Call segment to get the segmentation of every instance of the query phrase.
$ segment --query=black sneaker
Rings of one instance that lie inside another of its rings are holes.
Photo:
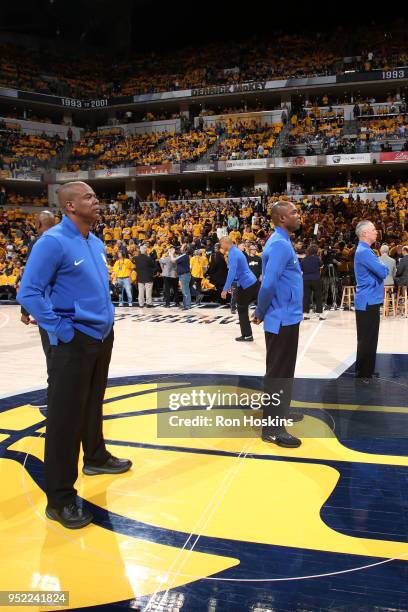
[[[148,308],[154,308],[153,304],[146,304],[145,307]]]
[[[45,511],[47,518],[57,521],[66,528],[71,529],[79,529],[84,527],[93,521],[93,516],[89,510],[80,507],[75,503],[74,502],[60,509],[55,509],[48,505],[47,506]]]
[[[105,463],[99,466],[94,466],[84,465],[82,470],[84,474],[88,475],[111,474],[120,474],[128,471],[132,466],[132,462],[128,459],[122,459],[111,456]]]
[[[253,337],[252,335],[250,336],[242,336],[235,338],[236,341],[241,342],[253,342]]]
[[[262,435],[262,441],[269,443],[273,443],[281,447],[290,448],[298,448],[301,444],[301,440],[292,435],[285,430],[275,434]]]

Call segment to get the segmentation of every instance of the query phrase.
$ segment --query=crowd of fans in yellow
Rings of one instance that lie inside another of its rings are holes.
[[[111,97],[117,95],[130,95],[181,89],[197,88],[220,84],[231,84],[296,77],[308,77],[342,73],[346,70],[369,71],[375,69],[388,70],[393,67],[406,65],[408,56],[403,28],[397,22],[384,30],[384,24],[356,25],[352,36],[359,41],[359,48],[353,57],[346,48],[347,35],[342,27],[333,27],[332,31],[303,34],[275,33],[269,39],[261,36],[244,40],[196,44],[193,48],[173,49],[172,53],[158,52],[149,52],[133,56],[128,60],[113,64],[102,55],[98,57],[76,57],[74,52],[68,56],[54,49],[44,53],[37,49],[28,49],[9,44],[0,44],[0,86],[80,98]]]
[[[359,140],[362,142],[372,141],[396,139],[406,138],[408,135],[408,115],[399,114],[395,117],[390,117],[378,119],[370,119],[366,118],[360,122],[359,131]]]
[[[185,244],[189,245],[194,276],[203,279],[222,235],[227,235],[246,252],[256,250],[259,256],[273,227],[270,216],[270,210],[278,195],[267,198],[241,198],[237,203],[230,200],[224,202],[204,200],[200,203],[168,202],[166,195],[160,194],[157,205],[147,204],[136,210],[112,212],[108,206],[104,211],[95,231],[105,243],[112,283],[117,280],[119,271],[128,275],[135,286],[137,281],[133,260],[142,245],[147,246],[147,253],[157,262],[172,248]],[[403,245],[408,245],[408,183],[400,183],[388,190],[387,199],[379,202],[340,196],[304,198],[298,202],[302,223],[300,232],[296,237],[296,249],[301,255],[312,242],[318,243],[321,256],[330,248],[339,253],[340,263],[337,270],[339,274],[352,274],[355,245],[354,228],[361,219],[372,219],[378,230],[378,237],[374,249],[378,251],[381,243],[386,242],[390,247],[390,255],[394,256]],[[11,209],[0,209],[0,291],[13,298],[22,273],[28,246],[35,236],[35,216],[17,206]],[[215,289],[208,277],[203,283],[203,290]],[[124,257],[127,265],[117,264],[120,252]],[[160,280],[161,268],[157,263],[156,277]],[[117,201],[125,201],[125,193]],[[315,230],[316,223],[319,229],[316,237]]]
[[[271,157],[273,152],[273,146],[277,138],[283,127],[282,123],[277,123],[266,125],[254,120],[244,121],[238,121],[226,120],[223,131],[224,138],[219,142],[215,155],[218,160],[222,161],[230,159],[243,159],[264,158]]]
[[[290,118],[290,124],[289,143],[293,144],[333,137],[336,139],[341,136],[344,123],[344,111],[334,111],[331,107],[326,111],[320,110],[319,107],[315,107],[301,120],[295,112]]]
[[[21,128],[20,124],[16,124],[0,121],[0,169],[12,169],[16,166],[36,167],[43,168],[54,158],[60,153],[65,143],[63,139],[57,135],[51,136],[45,133],[37,134],[29,134],[24,132]]]
[[[209,128],[205,130],[194,130],[182,133],[167,132],[127,135],[119,128],[97,132],[87,132],[78,144],[73,147],[71,158],[69,162],[63,169],[74,171],[91,166],[96,169],[127,165],[153,165],[174,162],[193,162],[199,159],[217,139],[214,128]]]

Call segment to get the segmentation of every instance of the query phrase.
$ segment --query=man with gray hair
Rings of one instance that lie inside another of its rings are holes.
[[[384,280],[389,272],[388,267],[384,265],[374,253],[371,248],[377,237],[377,231],[373,223],[368,220],[363,220],[357,224],[355,231],[359,241],[354,260],[354,267],[356,280],[355,309],[356,314],[357,338],[356,377],[368,383],[374,374],[380,321],[380,307],[384,299]]]
[[[394,279],[396,275],[396,271],[397,269],[395,260],[389,256],[389,248],[387,244],[383,244],[380,249],[381,255],[380,260],[383,264],[387,266],[389,272],[387,276],[384,281],[384,286],[394,286]]]
[[[153,308],[152,295],[155,267],[155,262],[147,253],[147,245],[140,245],[140,254],[136,256],[133,260],[136,270],[138,286],[138,300],[140,308],[145,306],[145,297],[146,295],[146,308]]]

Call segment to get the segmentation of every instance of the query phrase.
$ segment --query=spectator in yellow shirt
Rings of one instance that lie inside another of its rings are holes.
[[[122,237],[122,228],[118,226],[115,226],[113,229],[113,233],[115,241],[116,240],[120,240]]]
[[[201,290],[202,280],[204,277],[208,264],[208,260],[206,256],[202,254],[201,250],[195,250],[194,255],[190,258],[191,278],[191,286],[195,289],[196,295],[196,304],[198,305],[202,302],[203,294]]]
[[[4,293],[6,295],[6,299],[10,300],[15,299],[16,295],[16,291],[18,278],[13,274],[12,270],[9,269],[4,271],[4,272],[0,277],[0,287],[3,287],[3,290],[0,290],[0,293]]]
[[[133,265],[131,261],[123,256],[123,254],[120,250],[118,253],[118,259],[115,263],[113,269],[114,274],[116,279],[116,283],[119,289],[120,293],[119,302],[119,306],[123,306],[125,304],[123,302],[124,292],[126,292],[130,308],[133,305],[132,300],[131,275],[133,269]]]
[[[229,237],[234,243],[236,245],[241,237],[241,233],[237,230],[233,230],[229,232]]]
[[[255,235],[251,230],[250,226],[248,225],[246,225],[243,232],[242,236],[242,240],[247,241],[253,242],[256,240],[256,236]]]

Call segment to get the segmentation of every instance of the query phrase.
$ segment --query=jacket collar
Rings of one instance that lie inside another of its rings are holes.
[[[74,235],[79,236],[85,239],[82,235],[76,224],[66,215],[64,215],[63,220],[62,218],[61,224],[65,230]],[[91,234],[91,232],[89,232],[88,236],[88,240],[90,238]]]
[[[372,247],[367,243],[363,241],[359,241],[359,242],[358,246],[362,248],[367,248],[371,250]]]
[[[280,236],[284,238],[285,240],[290,241],[290,237],[287,231],[282,228],[278,226],[275,227],[275,232],[277,232]]]

